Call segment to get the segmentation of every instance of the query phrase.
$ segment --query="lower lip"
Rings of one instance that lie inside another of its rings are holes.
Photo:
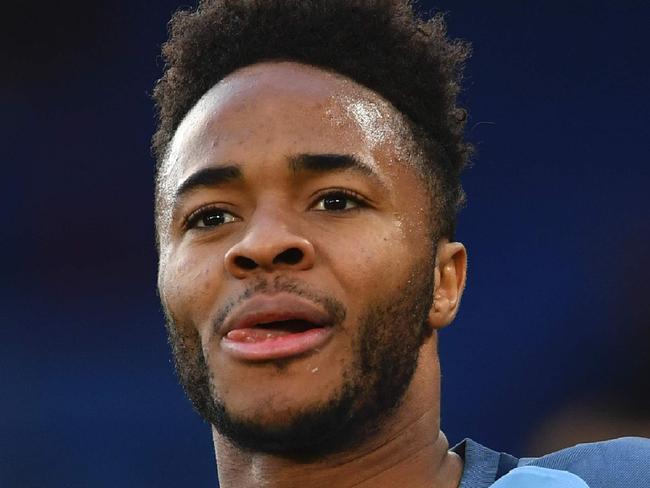
[[[272,338],[257,342],[234,341],[224,336],[221,341],[221,347],[228,353],[236,358],[251,361],[264,361],[287,358],[304,354],[316,350],[324,345],[332,335],[332,331],[330,327],[324,328],[314,328],[303,332],[290,334]]]

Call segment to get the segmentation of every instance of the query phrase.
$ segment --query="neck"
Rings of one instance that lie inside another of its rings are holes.
[[[219,484],[223,488],[242,488],[255,487],[282,488],[305,486],[316,488],[347,487],[363,488],[370,487],[378,488],[399,486],[407,488],[458,488],[462,471],[462,460],[456,455],[448,451],[449,446],[446,438],[439,428],[439,388],[437,382],[432,382],[430,374],[416,374],[401,405],[395,414],[374,437],[351,450],[322,458],[312,462],[298,462],[288,459],[261,453],[243,452],[228,442],[213,429],[215,452],[218,459]]]
[[[395,437],[381,444],[340,454],[309,463],[298,463],[285,459],[258,453],[243,453],[215,434],[215,446],[218,459],[219,484],[223,488],[240,487],[244,488],[253,487],[284,488],[300,486],[307,486],[315,488],[348,487],[362,488],[373,487],[377,488],[401,486],[411,488],[456,488],[459,484],[463,462],[454,454],[449,452],[447,440],[442,432],[435,435],[428,429],[429,423],[426,415],[402,431]],[[424,441],[420,432],[426,432],[429,437]]]

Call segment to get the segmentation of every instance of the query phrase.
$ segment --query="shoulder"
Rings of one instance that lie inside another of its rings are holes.
[[[521,459],[519,466],[536,466],[552,469],[568,471],[579,476],[592,488],[640,488],[650,486],[650,439],[635,437],[627,437],[599,442],[581,444],[534,459]]]

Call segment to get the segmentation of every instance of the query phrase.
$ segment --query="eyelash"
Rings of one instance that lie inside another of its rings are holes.
[[[351,209],[333,210],[320,210],[324,212],[340,213],[354,211],[368,206],[367,201],[359,194],[349,189],[337,188],[329,189],[317,196],[310,208],[312,208],[319,202],[330,196],[339,195],[353,201],[357,206]],[[184,230],[188,230],[196,228],[196,224],[210,212],[217,211],[221,211],[236,216],[235,214],[217,205],[207,205],[198,209],[193,212],[184,220],[183,225]],[[222,224],[214,227],[220,227]],[[210,225],[205,228],[211,228]]]
[[[323,200],[329,196],[337,195],[341,195],[347,199],[351,200],[358,206],[352,209],[342,210],[330,210],[327,212],[347,212],[360,209],[368,206],[366,199],[358,193],[348,189],[340,188],[333,188],[326,190],[316,197],[310,208],[312,208],[319,202]]]
[[[218,205],[211,204],[199,208],[191,213],[184,221],[182,225],[184,230],[189,230],[195,228],[197,223],[203,218],[211,212],[219,211],[233,215],[237,217],[234,213],[227,210],[223,208]],[[208,225],[206,228],[210,228]]]

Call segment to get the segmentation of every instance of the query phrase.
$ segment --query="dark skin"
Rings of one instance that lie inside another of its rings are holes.
[[[177,130],[160,176],[158,209],[160,250],[159,288],[164,305],[188,333],[196,333],[213,379],[213,390],[236,416],[274,426],[289,421],[291,414],[325,402],[336,392],[353,361],[353,344],[361,315],[368,303],[380,301],[386,293],[386,283],[408,281],[410,271],[425,262],[434,267],[434,300],[425,322],[432,332],[422,344],[415,372],[400,405],[375,434],[344,451],[307,462],[237,448],[212,428],[222,487],[349,487],[458,487],[462,471],[462,460],[451,452],[440,426],[440,371],[437,353],[437,331],[450,323],[456,315],[465,282],[466,252],[462,244],[442,238],[436,241],[435,260],[431,259],[430,194],[414,159],[415,150],[400,114],[377,94],[344,77],[298,63],[268,61],[241,69],[215,85],[195,106]],[[217,310],[256,280],[293,279],[343,303],[348,313],[340,329],[320,350],[278,364],[241,361],[222,349],[220,336],[211,325]],[[302,154],[353,155],[360,167],[297,171],[291,161]],[[178,193],[184,182],[203,169],[235,165],[239,175]],[[336,194],[333,205],[332,193],[344,189],[355,196]],[[290,260],[287,249],[299,250]],[[197,210],[210,208],[197,218]]]

